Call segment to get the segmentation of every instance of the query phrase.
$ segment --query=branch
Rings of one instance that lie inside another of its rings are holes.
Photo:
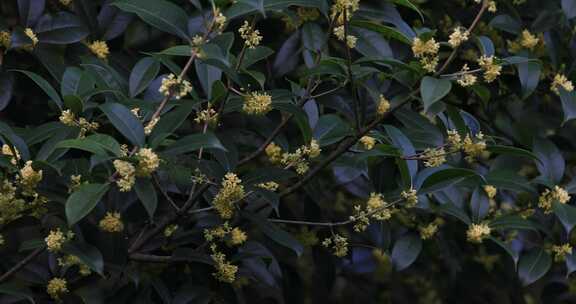
[[[45,247],[41,247],[43,248],[38,248],[32,252],[30,254],[17,264],[6,272],[1,276],[0,277],[0,283],[3,282],[20,270],[33,260],[45,250]]]

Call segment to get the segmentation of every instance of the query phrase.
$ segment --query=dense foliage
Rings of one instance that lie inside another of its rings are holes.
[[[575,160],[576,140],[576,92],[571,81],[576,74],[576,0],[386,0],[2,0],[0,4],[0,303],[11,303],[529,303],[576,303],[576,283],[570,276],[576,269],[573,228],[576,224],[576,210],[570,196],[576,192]]]

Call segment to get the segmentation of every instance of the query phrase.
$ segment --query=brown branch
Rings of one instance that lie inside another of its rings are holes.
[[[24,267],[42,253],[45,249],[45,247],[41,247],[43,248],[38,248],[32,252],[21,261],[6,272],[1,276],[0,277],[0,283],[3,282],[9,278]]]

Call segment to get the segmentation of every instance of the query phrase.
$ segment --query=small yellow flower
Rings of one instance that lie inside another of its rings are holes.
[[[409,208],[415,207],[418,203],[418,197],[417,192],[415,189],[411,188],[412,189],[406,190],[401,192],[401,196],[406,202],[406,207]]]
[[[196,118],[194,119],[196,123],[201,124],[207,124],[211,126],[215,126],[217,124],[218,120],[218,114],[215,110],[210,107],[207,109],[203,110],[198,113]]]
[[[39,170],[37,171],[33,169],[32,165],[32,161],[27,161],[24,166],[20,171],[20,183],[23,189],[23,193],[28,196],[33,196],[36,187],[41,181],[43,177],[43,171]]]
[[[217,272],[213,274],[216,279],[223,282],[228,283],[233,283],[236,279],[236,274],[238,270],[238,266],[232,264],[226,260],[226,256],[223,253],[215,251],[211,256],[215,264]]]
[[[113,164],[120,177],[116,182],[121,192],[129,192],[135,184],[135,178],[136,168],[129,162],[121,160],[114,160]]]
[[[419,231],[421,239],[426,240],[430,239],[437,233],[438,229],[438,224],[437,224],[433,222],[425,226],[419,228]]]
[[[317,157],[320,156],[322,150],[321,149],[316,139],[312,139],[309,145],[309,146],[304,149],[306,154],[312,159]]]
[[[369,198],[366,204],[366,212],[372,217],[377,220],[382,221],[389,220],[392,216],[391,210],[386,207],[387,203],[385,202],[382,194],[376,193],[371,193]]]
[[[265,151],[265,152],[271,163],[276,164],[280,163],[282,160],[282,148],[273,142],[266,146]]]
[[[474,74],[468,73],[469,69],[468,65],[464,64],[460,73],[461,73],[457,79],[457,83],[463,87],[468,87],[473,85],[477,83],[477,78]]]
[[[348,239],[338,234],[334,234],[331,238],[328,238],[323,241],[322,244],[325,247],[332,247],[333,251],[333,254],[338,257],[343,257],[347,255],[348,251]]]
[[[104,218],[100,220],[99,225],[99,226],[101,230],[106,232],[115,233],[122,232],[124,229],[124,225],[122,221],[121,216],[119,212],[107,212]]]
[[[557,202],[561,204],[566,204],[571,198],[571,197],[566,190],[556,185],[553,190],[547,189],[539,196],[538,206],[543,209],[545,214],[552,213],[553,202]]]
[[[244,21],[243,25],[242,25],[238,31],[240,34],[242,39],[244,39],[245,44],[247,47],[252,49],[258,46],[261,42],[263,38],[260,34],[259,30],[255,30],[249,23],[248,21]]]
[[[466,234],[467,234],[467,240],[470,242],[477,243],[481,243],[485,237],[486,239],[489,235],[490,237],[491,229],[488,225],[483,223],[481,224],[476,224],[472,223],[469,227]]]
[[[171,224],[173,225],[170,225],[165,228],[163,233],[165,237],[169,238],[170,237],[174,234],[179,227],[179,226],[175,224]]]
[[[30,28],[26,28],[24,32],[24,33],[32,42],[32,47],[35,47],[38,43],[39,41],[36,35],[32,29]]]
[[[376,143],[376,142],[375,138],[368,136],[364,136],[360,138],[360,142],[366,150],[372,150],[374,147]]]
[[[214,27],[217,32],[221,33],[225,29],[227,20],[226,16],[223,15],[219,8],[215,8],[214,13],[213,11],[214,18],[213,23],[214,21]]]
[[[92,43],[88,44],[88,47],[93,54],[100,59],[104,60],[107,59],[108,55],[110,54],[108,46],[106,42],[97,40],[98,41],[93,41]]]
[[[271,181],[269,182],[257,184],[259,185],[256,185],[260,188],[265,189],[271,191],[275,191],[278,189],[279,185],[278,183]]]
[[[263,115],[267,113],[272,109],[271,104],[272,106],[272,100],[271,96],[264,92],[261,93],[257,92],[252,92],[245,97],[243,108],[243,111],[251,115]]]
[[[572,92],[574,89],[573,83],[569,80],[568,80],[566,76],[562,74],[556,74],[553,81],[551,85],[551,89],[554,93],[558,95],[560,94],[559,89],[561,87],[568,92]]]
[[[0,47],[4,48],[5,49],[9,49],[11,45],[11,36],[10,32],[6,31],[0,31]]]
[[[157,124],[159,122],[160,118],[161,117],[156,117],[148,122],[144,129],[145,135],[150,135]]]
[[[489,1],[488,7],[488,11],[492,13],[493,13],[497,12],[497,8],[496,3],[495,1]]]
[[[190,82],[182,79],[173,74],[171,74],[164,78],[163,77],[162,83],[159,89],[160,93],[167,97],[173,97],[176,99],[180,99],[189,94],[193,90],[192,86]]]
[[[377,114],[381,116],[385,114],[389,111],[391,107],[390,102],[386,99],[384,95],[380,95],[379,97],[379,101],[377,107]]]
[[[60,228],[55,229],[57,230],[51,230],[46,238],[44,239],[47,247],[48,251],[53,252],[59,252],[64,244],[66,242],[72,238],[73,238],[73,233],[69,232],[65,235],[60,229]]]
[[[455,28],[453,33],[450,36],[448,41],[452,48],[456,48],[460,46],[461,44],[469,39],[469,31],[462,27],[459,27]]]
[[[346,35],[345,27],[343,25],[341,26],[335,27],[333,31],[335,36],[341,41],[346,41],[347,47],[351,49],[356,47],[357,37],[356,37],[352,35]]]
[[[436,148],[432,149],[428,148],[424,151],[424,156],[423,154],[422,159],[424,159],[424,165],[427,167],[438,167],[445,163],[446,161],[446,151],[441,146],[440,148]]]
[[[448,130],[447,135],[448,133],[448,137],[447,141],[452,150],[458,150],[462,148],[463,143],[461,137],[458,132],[457,130]]]
[[[151,175],[159,167],[160,163],[160,159],[156,153],[152,149],[146,148],[142,148],[136,155],[138,161],[138,165],[136,169],[136,175],[146,177]]]
[[[244,188],[241,180],[236,174],[232,173],[227,173],[224,178],[221,184],[221,188],[214,198],[213,205],[220,216],[224,219],[228,219],[232,218],[234,211],[234,204],[243,198],[245,194]]]
[[[552,251],[554,255],[554,261],[559,262],[563,262],[565,259],[567,255],[571,255],[573,250],[571,249],[573,249],[571,245],[567,243],[560,245],[553,245],[552,247]]]
[[[494,61],[496,61],[494,56],[487,56],[483,55],[478,59],[478,63],[480,66],[484,71],[484,80],[488,83],[490,83],[497,79],[497,77],[501,74],[502,66],[499,64]]]
[[[72,110],[66,110],[62,111],[60,116],[59,119],[64,125],[70,126],[74,126],[76,125],[75,116],[73,112],[70,111]]]
[[[464,158],[469,162],[473,162],[475,158],[481,156],[486,150],[486,144],[483,133],[481,132],[476,134],[474,141],[468,133],[462,144],[462,148],[467,156]]]
[[[54,299],[55,300],[59,300],[61,296],[68,293],[69,291],[67,287],[67,280],[63,278],[61,278],[55,277],[57,278],[52,278],[48,283],[46,290],[50,297]]]
[[[246,233],[239,228],[238,227],[234,227],[230,233],[230,243],[235,246],[238,246],[242,244],[247,240],[247,236]]]
[[[11,158],[11,162],[13,165],[17,165],[18,162],[21,158],[19,151],[14,147],[11,148],[9,145],[5,144],[3,144],[2,149],[2,154],[10,157]],[[13,153],[12,148],[14,149],[15,155]]]
[[[520,43],[523,47],[532,50],[538,45],[539,41],[540,41],[538,37],[532,34],[528,30],[524,30],[522,33]]]
[[[426,41],[424,41],[418,37],[413,40],[412,46],[412,50],[415,57],[419,59],[421,64],[426,71],[430,72],[434,72],[439,61],[438,53],[440,46],[440,44],[436,42],[434,38],[431,38]]]
[[[496,196],[497,192],[497,188],[491,185],[485,185],[484,187],[484,191],[485,191],[488,197],[488,198],[492,199]]]

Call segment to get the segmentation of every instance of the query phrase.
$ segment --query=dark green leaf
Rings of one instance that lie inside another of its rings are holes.
[[[342,120],[339,116],[328,114],[320,117],[313,132],[313,136],[318,142],[321,147],[333,144],[338,142],[350,134],[350,128],[347,123]]]
[[[242,214],[255,224],[264,234],[277,243],[285,247],[294,251],[297,256],[301,256],[304,250],[303,245],[294,238],[287,232],[277,227],[275,224],[271,223],[266,219],[256,215],[248,213],[244,213]]]
[[[576,224],[576,207],[567,204],[563,204],[556,201],[552,203],[554,212],[560,221],[563,225],[566,231],[567,235],[569,235],[573,228]]]
[[[26,287],[17,285],[13,283],[3,283],[5,284],[0,284],[0,294],[3,294],[12,296],[16,297],[20,299],[25,299],[29,302],[35,304],[34,297],[34,293]]]
[[[130,75],[129,84],[130,96],[134,97],[145,90],[156,77],[160,69],[160,63],[156,60],[150,57],[145,57],[138,62],[134,67]]]
[[[450,81],[445,79],[438,79],[431,77],[427,76],[423,78],[420,88],[421,95],[424,105],[426,112],[430,107],[443,98],[451,91],[452,85]]]
[[[109,184],[87,184],[79,187],[68,199],[66,203],[66,214],[69,226],[71,226],[75,224],[86,216],[91,212],[108,190],[110,186]]]
[[[397,271],[405,270],[408,267],[416,260],[422,249],[422,241],[420,237],[414,234],[409,233],[403,236],[395,242],[391,255],[392,262]]]
[[[469,178],[476,178],[482,181],[483,177],[473,170],[458,168],[450,168],[448,169],[440,170],[432,174],[425,179],[420,190],[419,189],[419,194],[422,194],[434,192],[452,186]]]
[[[530,285],[542,277],[547,273],[550,268],[552,264],[552,260],[549,254],[545,250],[540,248],[536,248],[524,254],[520,257],[518,269],[518,274],[524,286]]]
[[[140,201],[146,210],[151,220],[152,220],[156,211],[158,202],[157,194],[154,185],[150,179],[137,179],[135,186],[135,190],[138,197]]]
[[[30,78],[49,96],[53,102],[55,102],[59,109],[62,109],[63,103],[63,102],[57,92],[45,79],[38,75],[32,72],[21,70],[15,70],[22,73],[26,75]]]
[[[165,155],[176,155],[183,154],[201,149],[201,148],[208,149],[218,149],[226,151],[225,147],[222,144],[218,138],[212,133],[208,133],[204,134],[197,134],[189,135],[180,139],[173,144],[167,147],[162,153]]]
[[[92,270],[101,275],[103,274],[104,264],[103,257],[99,249],[87,243],[70,242],[66,242],[63,247],[63,252],[77,257]]]
[[[129,109],[122,105],[117,103],[107,103],[100,106],[100,108],[117,130],[128,139],[131,143],[140,147],[144,145],[145,137],[144,129],[141,122],[138,119]]]

